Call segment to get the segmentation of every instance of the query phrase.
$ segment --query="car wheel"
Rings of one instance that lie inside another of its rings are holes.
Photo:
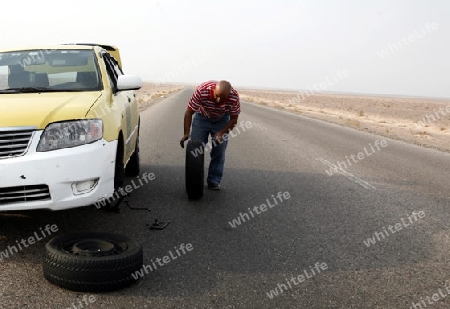
[[[46,251],[43,264],[43,273],[45,278],[50,282],[60,287],[70,290],[84,292],[105,292],[115,290],[129,286],[137,280],[133,278],[132,274],[141,269],[143,265],[143,251],[141,245],[135,241],[123,235],[95,232],[73,232],[52,238],[45,246]]]
[[[199,199],[203,196],[204,182],[204,151],[203,142],[194,140],[189,140],[186,147],[185,177],[186,184],[186,190],[188,197],[188,199],[193,200]]]
[[[140,165],[139,146],[139,134],[137,137],[136,144],[134,152],[130,158],[129,162],[127,164],[125,171],[126,176],[138,176],[140,173]]]
[[[114,185],[114,189],[113,196],[105,200],[104,205],[101,209],[108,211],[117,211],[119,207],[126,195],[124,193],[121,189],[124,185],[125,173],[125,169],[123,163],[123,144],[121,139],[119,139],[117,149],[115,162]]]

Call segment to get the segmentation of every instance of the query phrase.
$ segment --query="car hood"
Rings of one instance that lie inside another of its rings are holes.
[[[0,127],[29,126],[33,126],[43,130],[49,123],[74,119],[81,119],[85,118],[87,113],[93,104],[98,100],[102,93],[99,90],[94,92],[70,93],[65,92],[49,93],[30,93],[4,94],[0,95]]]

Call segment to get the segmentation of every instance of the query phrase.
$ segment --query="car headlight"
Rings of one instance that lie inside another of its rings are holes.
[[[47,126],[41,136],[37,149],[38,152],[48,151],[77,146],[88,144],[96,141],[102,138],[102,120],[98,119],[91,119],[89,120],[80,120],[63,122],[53,123]]]

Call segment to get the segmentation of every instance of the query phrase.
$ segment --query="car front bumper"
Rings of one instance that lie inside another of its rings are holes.
[[[15,211],[37,209],[61,210],[91,205],[114,194],[114,170],[117,141],[108,142],[104,140],[85,145],[45,152],[36,152],[36,148],[43,131],[35,131],[27,151],[24,155],[10,158],[0,159],[0,211]]]

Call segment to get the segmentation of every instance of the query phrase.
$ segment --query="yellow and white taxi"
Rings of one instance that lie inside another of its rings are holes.
[[[141,87],[141,80],[138,76],[124,74],[118,49],[114,46],[93,44],[65,44],[63,45],[37,47],[0,51],[0,211],[13,211],[37,209],[60,210],[91,205],[107,199],[109,207],[115,207],[114,194],[123,184],[126,175],[135,176],[139,174],[139,113],[135,91]]]

